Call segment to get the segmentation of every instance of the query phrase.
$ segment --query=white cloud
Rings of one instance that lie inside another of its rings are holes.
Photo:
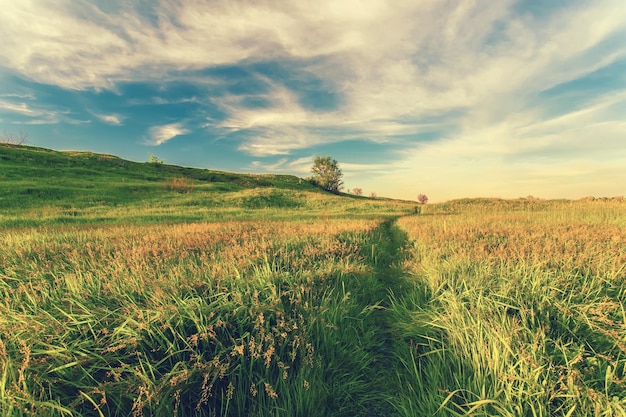
[[[19,123],[32,125],[39,124],[56,124],[62,121],[69,123],[85,123],[85,121],[73,119],[72,117],[68,116],[69,111],[65,110],[45,108],[47,106],[41,106],[36,103],[16,102],[8,100],[4,100],[0,99],[0,111],[4,111],[18,114],[30,118]],[[11,97],[11,95],[3,95],[6,97]]]
[[[33,94],[31,93],[3,93],[5,94],[0,94],[0,97],[14,98],[23,99],[33,100],[35,98]]]
[[[150,138],[147,143],[154,146],[158,146],[177,136],[182,135],[189,133],[189,130],[185,128],[181,123],[175,123],[153,127],[149,129]]]
[[[357,19],[346,19],[344,32],[359,40],[320,64],[313,65],[308,69],[325,78],[331,79],[343,96],[344,102],[336,112],[318,112],[304,109],[295,96],[274,82],[270,94],[263,95],[273,104],[267,109],[242,109],[236,106],[229,110],[230,117],[221,126],[237,129],[258,129],[263,133],[251,136],[241,149],[256,154],[286,154],[293,150],[325,142],[314,131],[321,126],[332,126],[344,131],[332,140],[339,141],[353,138],[356,132],[362,137],[381,142],[392,140],[397,135],[414,135],[426,130],[456,130],[480,132],[516,113],[542,118],[543,105],[535,100],[541,91],[588,74],[626,56],[626,14],[616,1],[606,1],[571,9],[548,20],[513,15],[511,2],[488,2],[461,3],[456,9],[446,5],[426,2],[418,6],[401,5],[397,14],[390,8],[369,8]],[[419,122],[424,118],[442,115],[437,125]],[[506,28],[494,39],[489,41],[497,24]],[[303,139],[286,140],[296,128]],[[579,31],[581,24],[589,29],[589,34]],[[364,17],[369,9],[375,10],[368,20]],[[276,145],[276,152],[270,152],[273,140]],[[484,142],[482,148],[491,148],[490,142]],[[609,53],[605,50],[612,41]],[[397,123],[400,118],[409,122]],[[505,128],[501,133],[509,136]],[[389,30],[390,21],[394,30]]]
[[[619,0],[607,0],[572,9],[547,21],[513,15],[511,8],[515,3],[511,0],[495,2],[485,0],[453,4],[434,1],[323,1],[311,3],[295,2],[253,2],[210,4],[198,1],[177,2],[162,0],[157,3],[158,23],[150,22],[128,6],[120,7],[116,14],[106,14],[89,2],[63,0],[53,3],[40,1],[6,3],[0,18],[0,55],[9,66],[38,81],[48,82],[71,88],[108,87],[115,81],[146,78],[159,79],[169,70],[236,64],[245,60],[321,57],[323,62],[310,65],[310,70],[325,79],[331,80],[346,97],[347,118],[356,122],[377,118],[383,120],[403,114],[418,115],[435,110],[474,106],[485,98],[505,92],[522,92],[521,84],[529,83],[537,89],[583,74],[624,54],[624,46],[610,55],[594,49],[616,33],[623,32],[626,12]],[[491,41],[487,41],[497,24],[506,27]]]
[[[311,174],[311,167],[313,164],[313,156],[307,156],[290,160],[287,158],[282,158],[276,162],[270,163],[259,161],[253,161],[250,166],[250,168],[256,171],[260,171],[274,173],[286,173],[304,176]]]
[[[118,126],[122,125],[124,117],[118,114],[104,114],[92,113],[92,114],[103,122],[109,124]]]
[[[27,104],[23,102],[17,103],[12,102],[3,100],[0,100],[0,109],[25,115],[29,116],[33,116],[37,114],[34,110],[30,108]]]
[[[527,126],[520,127],[519,131],[526,136],[533,136],[549,134],[557,134],[564,131],[574,130],[592,124],[609,120],[622,121],[623,108],[626,108],[626,86],[623,90],[608,93],[598,97],[591,99],[589,103],[584,107],[570,111],[564,113],[546,120],[542,120],[535,116]]]
[[[259,161],[253,161],[251,165],[252,167],[261,169],[268,172],[283,172],[310,173],[315,155],[309,155],[311,156],[302,157],[291,160],[287,158],[282,158],[273,163],[266,163]],[[348,172],[355,174],[366,172],[367,173],[387,173],[391,170],[388,164],[363,164],[341,163],[340,162],[339,167],[345,175]]]
[[[249,109],[241,108],[241,102],[246,96],[227,95],[216,101],[220,108],[232,116],[217,125],[218,127],[232,131],[249,131],[253,133],[238,148],[254,156],[288,155],[294,150],[307,148],[313,145],[331,142],[337,138],[323,136],[314,132],[310,128],[322,128],[333,123],[336,117],[331,114],[317,113],[303,108],[299,103],[295,93],[265,77],[259,77],[271,88],[269,93],[258,96],[272,105],[268,108],[258,109]]]

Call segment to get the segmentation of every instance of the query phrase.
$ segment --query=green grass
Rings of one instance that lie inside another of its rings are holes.
[[[57,224],[78,225],[139,223],[221,221],[226,219],[289,218],[310,218],[322,215],[354,217],[395,216],[417,210],[415,203],[381,199],[358,198],[331,194],[296,176],[240,174],[160,164],[131,162],[113,156],[83,152],[59,152],[40,148],[0,145],[0,228],[53,226]]]
[[[393,308],[400,332],[408,343],[397,355],[404,368],[398,372],[398,379],[407,382],[397,405],[402,415],[549,416],[622,416],[626,414],[626,323],[624,304],[626,273],[626,206],[620,202],[519,202],[507,201],[492,204],[463,202],[431,207],[432,215],[401,219],[400,224],[414,241],[413,255],[406,267],[413,275],[413,290],[396,299]],[[451,215],[450,206],[457,206]]]
[[[5,372],[0,381],[0,404],[7,415],[228,415],[368,415],[369,409],[384,407],[381,394],[380,365],[376,365],[384,339],[379,336],[376,313],[385,294],[384,284],[372,270],[373,258],[364,256],[362,248],[377,244],[377,220],[334,220],[318,226],[317,222],[249,222],[169,226],[135,226],[123,228],[71,229],[54,232],[17,232],[5,236],[0,254],[3,260],[1,294],[6,303],[1,307],[0,327],[7,336],[0,347],[0,358]]]
[[[381,395],[379,345],[387,343],[378,334],[378,308],[387,291],[374,270],[379,223],[400,214],[415,211],[414,203],[338,196],[319,189],[296,177],[237,175],[153,164],[137,164],[102,155],[65,153],[29,148],[1,147],[6,175],[1,181],[5,211],[0,220],[3,230],[0,254],[0,293],[7,302],[1,307],[0,330],[7,335],[1,346],[0,407],[6,415],[295,415],[364,415],[387,406]]]
[[[83,152],[58,152],[41,148],[5,146],[0,146],[0,181],[4,189],[0,199],[0,207],[7,209],[17,209],[45,207],[52,205],[62,205],[80,208],[96,205],[106,206],[154,204],[170,194],[192,193],[197,190],[198,201],[211,194],[226,194],[259,187],[304,191],[317,191],[315,187],[305,181],[292,176],[264,175],[249,175],[183,167],[163,164],[130,162],[113,156]]]
[[[623,201],[460,200],[422,207],[410,202],[331,195],[296,177],[244,175],[121,160],[113,156],[51,151],[37,148],[0,146],[0,416],[327,416],[626,416],[626,206]]]

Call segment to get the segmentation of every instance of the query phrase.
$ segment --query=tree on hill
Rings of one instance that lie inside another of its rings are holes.
[[[163,165],[165,161],[157,157],[156,155],[152,154],[151,153],[149,162],[154,165]]]
[[[360,188],[354,188],[353,190],[353,194],[356,196],[362,196],[363,194],[363,190]]]
[[[311,169],[313,176],[312,181],[316,184],[328,191],[335,193],[339,192],[343,186],[343,182],[342,180],[343,174],[338,165],[337,161],[329,156],[316,156],[314,159],[314,163]]]
[[[417,197],[417,201],[421,204],[426,204],[428,201],[428,197],[424,194],[419,194]]]

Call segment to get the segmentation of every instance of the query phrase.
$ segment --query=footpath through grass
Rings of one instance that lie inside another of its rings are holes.
[[[405,241],[390,221],[327,219],[323,221],[262,221],[169,225],[111,226],[13,230],[3,234],[0,249],[0,329],[0,407],[3,416],[241,416],[391,416],[394,396],[392,326],[388,316],[389,288],[398,286],[396,269]]]
[[[367,380],[371,383],[376,396],[368,405],[367,417],[389,416],[396,415],[398,385],[397,370],[402,366],[396,353],[399,348],[398,343],[404,343],[403,339],[398,339],[398,333],[394,322],[395,318],[390,308],[395,297],[405,293],[409,286],[403,266],[409,254],[409,243],[406,233],[398,228],[394,220],[386,220],[370,234],[370,241],[363,248],[366,261],[371,267],[375,285],[369,288],[365,295],[366,303],[373,306],[371,325],[369,338],[372,342],[372,348],[370,352],[374,357],[366,375]]]
[[[374,416],[389,415],[395,390],[389,383],[394,357],[389,314],[389,287],[396,285],[398,254],[405,241],[387,219],[416,211],[416,203],[328,194],[295,177],[233,174],[156,164],[140,164],[105,155],[59,152],[27,147],[0,147],[0,326],[0,415],[9,417],[18,416]]]

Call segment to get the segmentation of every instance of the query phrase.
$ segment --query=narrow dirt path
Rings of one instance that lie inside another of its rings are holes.
[[[372,312],[375,325],[372,336],[377,340],[376,349],[372,352],[376,358],[372,365],[369,377],[379,394],[379,400],[370,404],[366,417],[392,416],[394,411],[388,399],[394,395],[397,378],[396,372],[402,368],[394,354],[394,344],[401,342],[394,333],[393,326],[388,309],[391,302],[391,296],[401,297],[407,285],[405,272],[402,267],[404,262],[409,254],[408,248],[409,242],[407,235],[395,224],[395,220],[384,221],[373,233],[371,247],[367,249],[366,260],[372,267],[376,278],[379,284],[378,293],[373,295],[378,298],[379,307]]]

